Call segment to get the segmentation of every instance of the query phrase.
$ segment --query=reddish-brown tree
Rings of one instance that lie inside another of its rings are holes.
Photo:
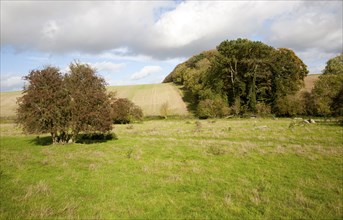
[[[29,75],[23,78],[29,82],[24,88],[22,97],[18,99],[17,121],[26,133],[50,133],[52,137],[53,143],[64,143],[76,141],[78,134],[82,132],[87,134],[98,133],[105,133],[112,130],[111,105],[106,90],[104,79],[96,75],[96,70],[87,64],[73,63],[70,66],[70,71],[67,75],[62,75],[57,67],[47,67],[42,70],[37,70],[31,71]]]

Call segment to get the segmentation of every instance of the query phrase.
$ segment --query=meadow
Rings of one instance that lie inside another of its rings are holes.
[[[47,219],[51,218],[94,219],[112,219],[116,218],[135,219],[233,219],[305,219],[343,219],[343,128],[335,123],[304,124],[301,120],[287,119],[264,119],[260,118],[203,120],[188,119],[180,120],[152,120],[130,125],[115,125],[113,130],[117,139],[102,142],[87,144],[50,145],[49,136],[25,136],[12,124],[1,124],[0,219]]]

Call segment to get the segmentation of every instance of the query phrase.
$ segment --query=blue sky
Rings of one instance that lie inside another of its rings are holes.
[[[342,52],[342,15],[343,1],[337,1],[95,1],[1,1],[1,91],[21,90],[23,84],[22,77],[31,70],[42,68],[47,65],[57,66],[64,72],[68,71],[67,67],[74,60],[88,63],[97,69],[99,74],[105,78],[109,85],[121,85],[158,83],[173,70],[177,64],[202,51],[212,49],[222,41],[228,39],[246,38],[261,41],[277,48],[284,47],[292,49],[305,62],[311,73],[320,73],[328,59]]]

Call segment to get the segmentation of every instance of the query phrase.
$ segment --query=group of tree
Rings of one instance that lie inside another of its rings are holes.
[[[172,82],[183,86],[186,100],[190,103],[190,107],[200,118],[217,117],[222,117],[231,114],[239,115],[248,113],[257,114],[275,114],[281,116],[291,116],[299,114],[320,114],[324,111],[331,115],[332,111],[324,110],[324,108],[319,105],[324,105],[330,109],[334,108],[338,109],[341,107],[335,107],[333,99],[337,100],[341,98],[337,93],[342,88],[342,84],[340,80],[342,69],[342,55],[329,62],[324,74],[317,83],[313,93],[309,94],[300,94],[299,91],[303,86],[304,80],[308,73],[307,67],[302,61],[292,50],[284,48],[276,49],[261,42],[244,39],[236,39],[238,40],[225,41],[218,45],[216,50],[206,51],[198,55],[194,56],[185,62],[179,65],[167,76],[163,82],[167,83]],[[318,97],[322,97],[324,91],[319,91],[320,86],[325,87],[322,82],[325,77],[330,78],[326,84],[328,88],[332,80],[337,84],[324,92],[330,93],[330,101],[319,101]],[[331,76],[333,71],[337,72],[335,77]],[[323,110],[317,110],[321,107]]]
[[[108,94],[106,90],[106,83],[104,79],[96,74],[96,70],[89,65],[76,62],[70,64],[68,73],[62,74],[58,68],[49,66],[39,70],[33,70],[24,78],[27,82],[23,89],[22,96],[18,99],[17,122],[23,129],[27,133],[35,134],[46,133],[50,133],[52,138],[53,143],[62,143],[75,142],[80,133],[87,134],[105,134],[111,132],[113,122],[124,121],[129,122],[134,118],[139,118],[143,117],[141,109],[128,100],[116,98],[113,94]],[[130,116],[131,112],[134,116]]]

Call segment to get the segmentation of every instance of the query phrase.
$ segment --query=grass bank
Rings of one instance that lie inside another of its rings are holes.
[[[119,139],[95,144],[75,144],[59,146],[45,146],[38,144],[35,136],[22,136],[19,130],[10,124],[1,125],[0,219],[29,218],[37,219],[56,218],[141,218],[186,218],[207,219],[238,218],[265,219],[286,218],[341,219],[343,215],[343,170],[342,127],[331,124],[298,124],[290,127],[292,119],[239,119],[198,121],[190,120],[157,120],[131,125],[116,125],[114,131]]]

